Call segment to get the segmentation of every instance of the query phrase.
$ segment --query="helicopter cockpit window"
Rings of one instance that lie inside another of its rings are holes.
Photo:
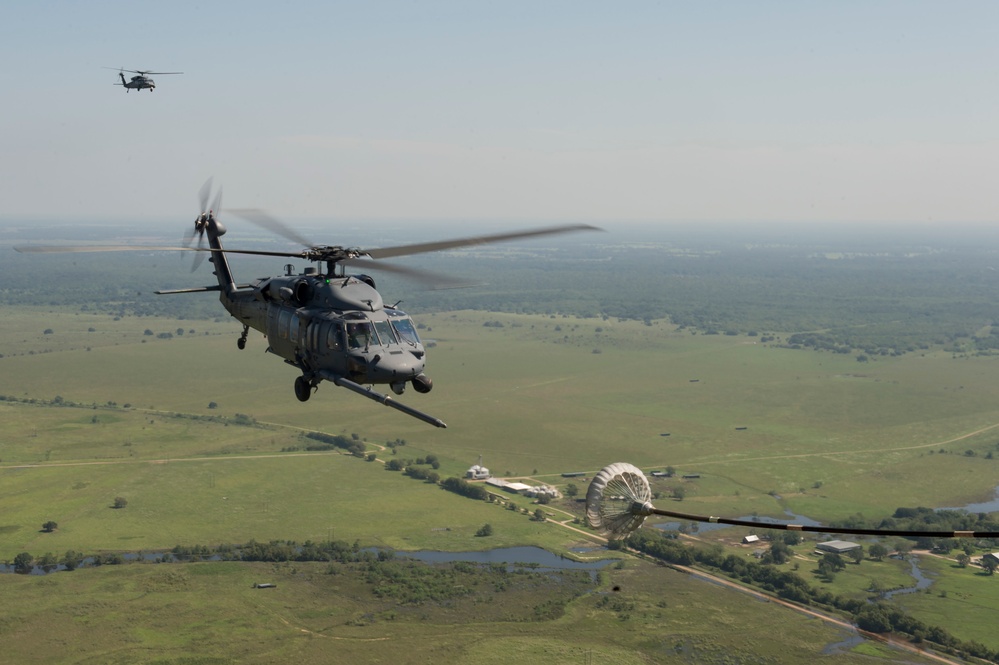
[[[401,341],[415,346],[420,343],[418,336],[411,319],[404,319],[392,318],[391,323]]]
[[[349,348],[366,348],[371,345],[378,345],[378,339],[374,329],[370,322],[347,322],[347,338]]]
[[[395,344],[397,342],[391,326],[388,321],[376,321],[374,324],[380,339],[383,345]]]

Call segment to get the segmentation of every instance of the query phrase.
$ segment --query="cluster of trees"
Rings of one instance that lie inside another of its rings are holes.
[[[379,598],[392,598],[401,605],[417,605],[426,602],[443,602],[474,594],[472,582],[464,572],[465,566],[431,566],[411,561],[406,562],[394,561],[381,565],[368,567],[366,574],[366,582],[371,585],[373,593]]]
[[[519,564],[509,567],[503,564],[478,564],[469,562],[429,565],[397,559],[366,565],[365,577],[375,596],[392,599],[401,606],[414,606],[426,603],[441,603],[451,607],[456,600],[475,596],[492,601],[495,593],[522,588],[530,588],[547,598],[520,618],[525,621],[555,619],[563,615],[567,603],[593,588],[594,582],[586,571],[549,571],[539,572]]]
[[[37,558],[27,552],[20,552],[10,563],[17,574],[30,574],[36,566],[46,572],[54,570],[61,565],[68,571],[72,571],[83,565],[85,562],[92,566],[111,565],[119,565],[125,563],[125,557],[120,553],[110,553],[87,556],[74,550],[69,550],[61,557],[49,552]]]
[[[178,545],[159,557],[159,561],[200,561],[215,558],[233,561],[253,561],[274,562],[309,561],[349,563],[385,560],[392,557],[391,550],[362,549],[358,542],[332,541],[319,542],[309,541],[299,544],[294,541],[278,540],[262,543],[252,540],[242,545],[222,544],[217,546],[197,545]],[[34,565],[50,571],[61,564],[68,570],[74,570],[85,562],[91,565],[113,565],[125,563],[126,559],[122,553],[109,553],[86,556],[71,549],[60,559],[49,552],[36,560],[30,553],[24,552],[17,555],[12,563],[18,573],[30,573]]]
[[[274,540],[264,543],[252,540],[244,544],[224,544],[216,546],[197,545],[175,546],[169,553],[174,559],[184,561],[197,561],[215,558],[232,561],[278,562],[304,561],[350,563],[361,562],[371,562],[392,557],[391,551],[362,548],[358,542],[349,543],[345,541],[331,540],[318,542],[310,540],[300,543],[289,540]]]
[[[450,477],[441,482],[441,486],[447,490],[472,499],[479,500],[488,500],[489,494],[481,485],[469,483],[462,479],[455,477]]]
[[[366,447],[362,440],[354,437],[349,438],[341,435],[332,435],[320,432],[308,432],[304,436],[308,439],[319,443],[311,443],[306,445],[306,450],[313,451],[317,451],[330,450],[336,448],[345,450],[354,455],[360,457],[364,456]]]
[[[411,465],[404,468],[403,473],[406,475],[415,479],[423,480],[429,483],[438,483],[440,480],[440,475],[435,471],[419,466]]]
[[[718,570],[741,582],[759,587],[782,598],[806,605],[814,605],[849,613],[860,627],[873,632],[894,632],[909,635],[917,642],[926,640],[954,652],[962,651],[976,657],[993,661],[999,658],[999,653],[976,642],[963,642],[953,637],[944,629],[927,625],[884,603],[869,604],[866,600],[846,598],[812,586],[802,577],[793,572],[781,571],[773,564],[754,561],[732,554],[726,555],[720,544],[706,548],[684,545],[677,538],[653,529],[643,529],[633,533],[622,543],[618,541],[618,547],[625,545],[661,560],[683,566],[698,564]],[[820,574],[823,565],[829,570],[841,569],[845,564],[838,555],[830,554],[819,562]]]

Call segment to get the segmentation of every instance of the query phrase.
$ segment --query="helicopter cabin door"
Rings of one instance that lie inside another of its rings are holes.
[[[279,355],[286,358],[293,358],[296,350],[303,345],[303,337],[307,327],[304,323],[304,317],[300,316],[292,307],[270,307],[268,313],[268,336],[272,350]]]

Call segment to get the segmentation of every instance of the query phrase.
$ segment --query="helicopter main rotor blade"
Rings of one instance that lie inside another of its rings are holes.
[[[308,258],[306,252],[276,252],[252,250],[226,249],[219,250],[208,247],[188,247],[166,246],[137,245],[133,246],[115,245],[71,246],[52,245],[25,245],[12,247],[18,253],[72,253],[146,251],[174,251],[210,253],[215,252],[298,258]]]
[[[284,223],[261,210],[257,209],[235,209],[230,211],[233,214],[287,239],[307,247],[311,247],[316,245],[312,241],[306,238]]]
[[[434,290],[465,288],[479,286],[484,283],[458,279],[432,272],[383,262],[378,262],[362,259],[343,259],[338,263],[363,270],[373,270],[387,272],[406,276],[427,286]]]
[[[103,67],[101,68],[116,70],[124,72],[125,71],[138,74],[143,76],[148,75],[170,75],[183,74],[183,72],[157,72],[145,70],[131,70],[125,69],[121,67]]]
[[[533,237],[588,230],[603,230],[598,227],[586,224],[572,224],[525,231],[497,234],[399,246],[364,250],[365,254],[376,259],[430,252],[454,248],[487,244],[523,238]]]
[[[12,247],[18,253],[75,253],[98,252],[129,251],[198,251],[197,248],[166,246],[134,246],[112,245],[74,246],[30,245]]]

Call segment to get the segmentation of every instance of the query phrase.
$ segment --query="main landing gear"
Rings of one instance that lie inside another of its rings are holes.
[[[240,337],[237,342],[237,345],[240,350],[244,349],[246,345],[249,327],[248,325],[244,325],[242,333]]]

